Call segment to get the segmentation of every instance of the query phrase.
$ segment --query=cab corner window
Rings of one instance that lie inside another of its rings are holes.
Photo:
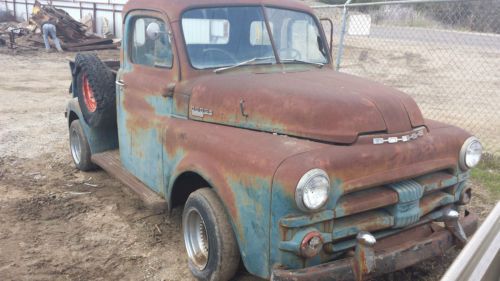
[[[133,37],[131,41],[130,56],[132,63],[142,65],[161,68],[171,68],[173,64],[173,59],[172,48],[168,28],[163,21],[155,18],[147,17],[137,17],[133,23]]]

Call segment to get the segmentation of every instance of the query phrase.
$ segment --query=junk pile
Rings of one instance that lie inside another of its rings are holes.
[[[113,39],[102,38],[93,34],[86,25],[75,20],[68,13],[63,10],[50,5],[42,5],[37,0],[33,8],[33,12],[29,22],[19,23],[14,22],[0,23],[0,46],[5,45],[11,49],[29,48],[44,47],[44,42],[41,32],[43,23],[49,21],[55,23],[58,37],[61,43],[61,47],[67,51],[88,51],[95,50],[114,49],[118,48],[119,44],[114,42]]]
[[[10,49],[16,51],[21,49],[26,50],[34,50],[38,49],[28,42],[20,42],[18,39],[16,43],[16,38],[23,37],[29,35],[35,27],[31,26],[27,22],[23,23],[14,22],[14,21],[7,22],[0,22],[0,47],[6,46]]]

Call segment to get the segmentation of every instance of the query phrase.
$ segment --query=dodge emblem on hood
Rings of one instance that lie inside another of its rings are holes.
[[[407,142],[412,141],[424,136],[424,128],[419,128],[415,130],[414,129],[413,133],[407,135],[403,135],[399,137],[395,136],[396,137],[382,138],[374,138],[372,143],[377,145],[387,143],[392,144],[400,142]]]
[[[204,118],[205,115],[210,116],[214,115],[213,114],[213,111],[209,109],[202,108],[193,106],[192,109],[192,116],[202,118]]]

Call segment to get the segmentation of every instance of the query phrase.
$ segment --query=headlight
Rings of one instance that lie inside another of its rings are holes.
[[[461,150],[460,155],[460,161],[459,163],[462,170],[467,170],[477,166],[481,159],[483,148],[479,140],[475,137],[469,137],[465,142]]]
[[[317,210],[323,207],[326,203],[328,199],[328,195],[330,186],[330,181],[328,176],[324,170],[318,169],[314,169],[307,172],[300,180],[297,186],[295,196],[296,201],[297,205],[301,210],[306,211],[312,211]]]

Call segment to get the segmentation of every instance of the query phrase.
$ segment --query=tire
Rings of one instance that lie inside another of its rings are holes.
[[[240,254],[234,233],[230,224],[229,218],[224,209],[221,202],[215,192],[208,188],[202,188],[192,193],[189,197],[184,208],[182,220],[184,239],[189,259],[189,267],[192,273],[197,279],[207,281],[226,281],[231,279],[235,274],[238,268],[240,260]]]
[[[116,100],[114,74],[108,68],[95,54],[85,54],[77,53],[75,63],[77,72],[76,85],[76,93],[85,122],[91,127],[107,127],[116,124]]]
[[[89,144],[87,139],[84,133],[79,120],[74,120],[71,124],[69,129],[70,137],[70,150],[74,164],[75,164],[76,168],[82,171],[90,171],[96,169],[96,167],[91,161],[91,153]]]

